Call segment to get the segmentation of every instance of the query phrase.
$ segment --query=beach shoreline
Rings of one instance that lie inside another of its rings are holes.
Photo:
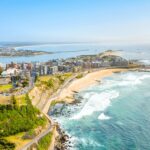
[[[102,79],[106,77],[110,76],[114,73],[126,72],[131,70],[132,71],[136,69],[120,68],[115,68],[113,69],[105,69],[99,70],[92,72],[86,74],[86,75],[79,79],[75,79],[66,87],[62,89],[60,94],[57,98],[58,103],[60,101],[64,101],[66,103],[73,103],[75,101],[74,94],[79,92],[89,87],[101,82]]]

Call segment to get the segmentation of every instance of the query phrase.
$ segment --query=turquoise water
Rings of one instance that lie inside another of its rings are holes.
[[[134,72],[129,72],[127,73],[115,74],[102,80],[102,84],[92,86],[80,92],[77,96],[81,103],[77,105],[65,106],[61,113],[64,115],[53,116],[60,124],[63,129],[71,136],[72,147],[69,149],[84,150],[150,150],[150,91],[150,73]]]

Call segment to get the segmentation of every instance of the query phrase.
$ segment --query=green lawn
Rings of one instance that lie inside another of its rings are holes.
[[[12,84],[8,84],[4,85],[0,85],[0,92],[5,92],[10,90],[11,88],[12,90]]]
[[[26,96],[24,93],[23,95],[21,95],[15,96],[18,106],[25,105],[26,105],[25,95]]]

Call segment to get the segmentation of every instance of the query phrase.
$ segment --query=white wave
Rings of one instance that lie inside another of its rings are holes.
[[[138,75],[129,73],[128,74],[124,74],[120,76],[119,76],[117,80],[105,80],[105,81],[102,88],[103,88],[103,90],[112,88],[116,86],[121,86],[119,87],[126,86],[135,86],[143,83],[141,82],[145,79],[146,79],[150,78],[150,75],[146,74],[140,76],[138,73]]]
[[[87,93],[87,92],[83,95],[82,95],[84,99],[87,99],[91,96],[95,94],[96,93],[92,92]]]
[[[108,120],[112,117],[107,116],[103,113],[101,113],[98,117],[99,120]]]
[[[121,75],[121,80],[123,81],[118,81],[118,86],[126,86],[133,85],[137,85],[142,83],[139,77],[139,76],[132,74],[126,74],[122,76]]]
[[[93,112],[98,111],[103,111],[108,108],[107,107],[111,105],[111,99],[118,97],[119,95],[120,94],[116,91],[111,91],[107,92],[97,93],[96,94],[93,92],[85,93],[83,96],[83,100],[84,98],[87,102],[86,103],[80,112],[72,117],[71,119],[79,119],[85,116],[91,115]],[[106,79],[103,84],[104,85],[100,85],[99,88],[100,89],[105,91],[106,90],[112,89],[117,86],[121,86],[119,87],[126,86],[133,86],[141,84],[144,79],[150,78],[150,75],[148,74],[141,74],[125,73],[127,74],[123,74],[119,76],[118,76],[117,80]],[[116,97],[112,97],[115,96],[117,96]]]
[[[140,60],[141,63],[148,65],[150,64],[150,60]]]
[[[114,91],[103,92],[99,94],[100,93],[97,93],[93,95],[92,95],[87,99],[89,99],[87,103],[85,104],[83,108],[80,112],[81,113],[79,113],[71,118],[72,119],[79,119],[85,116],[90,115],[94,112],[97,111],[103,111],[108,108],[111,104],[111,100],[117,98],[119,96],[119,92],[112,90]]]
[[[147,75],[145,74],[141,76],[137,75],[130,74],[128,75],[124,78],[123,76],[123,78],[124,82],[123,80],[119,85],[121,86],[124,85],[122,86],[127,85],[127,86],[130,85],[137,85],[142,83],[142,80],[149,78],[150,78],[150,75]]]
[[[141,80],[145,80],[144,79],[150,78],[150,75],[144,74],[146,75],[144,75],[138,78]]]

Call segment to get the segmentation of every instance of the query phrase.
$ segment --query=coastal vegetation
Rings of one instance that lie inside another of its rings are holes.
[[[71,74],[73,73],[66,73],[64,74],[59,74],[46,76],[42,76],[37,79],[36,86],[40,88],[41,87],[48,90],[50,89],[54,91],[53,92],[57,90],[59,87],[59,86],[63,84],[65,80],[66,80],[73,75]]]
[[[6,142],[13,143],[15,146],[15,150],[18,150],[22,148],[22,146],[26,144],[32,140],[30,139],[25,139],[23,138],[26,133],[27,132],[23,132],[13,135],[2,138],[8,141]]]
[[[51,132],[49,133],[39,140],[38,143],[37,150],[48,150],[49,147],[52,140],[53,132]]]
[[[0,150],[14,150],[15,148],[15,144],[7,141],[7,140],[4,139],[0,139]]]
[[[2,140],[6,137],[17,134],[23,132],[28,132],[38,127],[39,126],[45,126],[46,122],[46,119],[43,115],[42,117],[40,111],[31,104],[31,101],[28,95],[25,95],[25,100],[26,104],[24,105],[19,106],[15,97],[16,96],[12,96],[11,99],[11,104],[5,105],[0,105],[0,136],[2,143],[1,141],[1,146],[2,148],[2,145],[4,150],[6,146],[12,145],[5,139],[6,140]]]
[[[25,105],[26,105],[26,94],[21,95],[15,96],[16,102],[18,106]]]
[[[74,73],[65,73],[63,74],[58,74],[52,75],[40,76],[38,77],[36,83],[35,82],[35,86],[29,93],[29,95],[32,100],[32,102],[38,109],[42,110],[44,108],[44,104],[46,104],[50,97],[51,96],[59,89],[60,89],[63,84],[64,83],[71,78],[72,78],[73,74]]]
[[[0,65],[0,76],[3,71],[3,69]]]
[[[11,88],[12,90],[12,84],[8,84],[4,85],[0,85],[0,92],[6,92],[10,90]]]
[[[9,95],[9,96],[0,95],[0,104],[2,105],[3,104],[7,105],[8,104],[12,104],[12,96]],[[15,96],[16,102],[18,106],[26,105],[26,100],[25,99],[26,95],[24,94],[20,95]]]
[[[76,78],[79,79],[83,77],[83,74],[81,73],[77,75]]]
[[[68,73],[60,74],[52,75],[40,76],[38,79],[38,81],[47,81],[53,78],[57,78],[64,81],[66,79],[72,76],[72,73],[70,72]]]

